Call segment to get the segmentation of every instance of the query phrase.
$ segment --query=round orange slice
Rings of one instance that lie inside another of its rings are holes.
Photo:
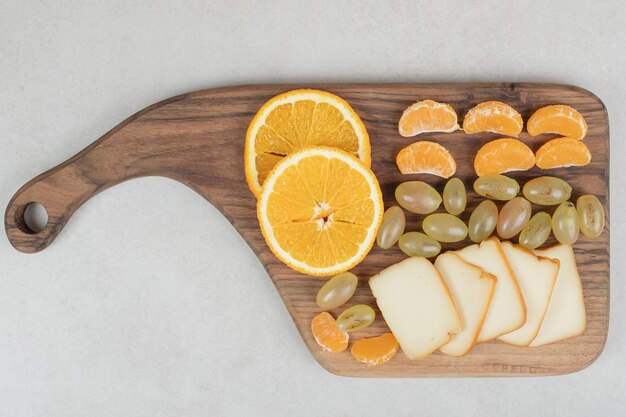
[[[326,146],[339,148],[356,156],[369,168],[371,161],[371,151],[368,133],[361,119],[346,101],[335,95],[321,90],[301,89],[287,92],[274,97],[264,104],[255,115],[247,130],[244,154],[245,174],[250,189],[258,199],[262,185],[272,168],[283,158],[293,152],[311,146]]]
[[[392,333],[387,333],[380,336],[357,340],[353,345],[351,349],[352,356],[359,361],[371,366],[379,365],[388,361],[397,353],[399,345]]]
[[[482,132],[491,132],[509,136],[517,137],[521,132],[523,127],[523,121],[521,115],[512,107],[504,103],[496,101],[487,101],[479,104],[469,110],[464,119],[463,124],[463,129],[466,133],[470,134]]]
[[[402,174],[414,174],[419,173],[426,174],[430,174],[445,178],[451,177],[456,171],[456,164],[454,159],[448,150],[440,144],[429,141],[418,141],[402,149],[398,154],[396,158],[396,162],[399,169]]]
[[[322,312],[314,317],[311,323],[311,327],[312,333],[316,341],[324,350],[332,352],[339,352],[345,350],[348,345],[349,337],[348,333],[340,330],[336,323],[335,319],[327,312]]]
[[[535,165],[535,156],[530,148],[525,144],[517,139],[507,138],[503,138],[491,141],[481,147],[477,153],[475,158],[474,165],[475,172],[479,177],[488,174],[499,174],[511,171],[527,170],[531,168]]]
[[[586,136],[588,128],[584,117],[577,111],[571,107],[566,105],[551,105],[539,109],[531,116],[527,123],[527,130],[530,135],[535,136],[545,133],[555,133],[563,136],[581,140]]]
[[[356,157],[344,151],[326,147],[311,147],[292,153],[280,161],[268,175],[257,203],[257,214],[263,236],[272,252],[283,262],[298,272],[316,276],[328,276],[347,271],[362,261],[372,247],[384,211],[381,191],[374,173],[363,165]]]
[[[536,166],[542,169],[548,169],[573,166],[583,166],[588,164],[591,160],[591,152],[583,141],[576,139],[567,137],[563,137],[550,140],[539,148],[536,154]]]
[[[431,100],[424,100],[415,103],[406,109],[403,113],[399,121],[398,127],[400,135],[404,137],[410,137],[415,136],[421,133],[432,132],[443,132],[448,133],[459,129],[457,115],[453,108],[449,105]]]

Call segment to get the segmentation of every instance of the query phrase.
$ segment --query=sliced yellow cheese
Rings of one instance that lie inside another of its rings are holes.
[[[517,329],[526,322],[526,309],[517,280],[510,267],[499,240],[493,237],[478,244],[469,246],[456,252],[464,261],[475,265],[496,277],[497,281],[492,301],[484,323],[478,337],[478,342],[483,342],[491,340]]]
[[[430,261],[422,257],[412,257],[387,268],[369,280],[369,284],[381,312],[392,333],[396,338],[405,354],[412,359],[419,359],[428,355],[450,341],[452,335],[461,332],[461,324],[447,288],[436,269]]]
[[[586,326],[586,315],[581,282],[576,264],[574,253],[570,245],[557,245],[546,249],[537,250],[533,252],[540,256],[558,260],[560,264],[559,270],[546,314],[537,335],[529,346],[536,347],[559,341],[582,334]]]
[[[501,341],[518,346],[528,346],[538,333],[542,322],[547,310],[559,269],[559,261],[537,256],[527,249],[509,242],[502,242],[502,248],[517,279],[527,308],[527,319],[525,324],[517,330],[499,337]]]
[[[469,352],[476,341],[486,316],[493,294],[496,282],[496,278],[492,275],[477,267],[462,260],[459,256],[452,252],[448,252],[438,256],[435,262],[435,266],[440,273],[450,292],[455,306],[460,317],[462,328],[461,332],[453,336],[450,342],[440,348],[441,353],[453,356],[462,356]]]

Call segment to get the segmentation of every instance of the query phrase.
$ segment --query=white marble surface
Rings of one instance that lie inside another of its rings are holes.
[[[21,254],[0,237],[0,416],[172,416],[229,415],[365,416],[518,415],[557,416],[624,415],[626,368],[626,287],[623,277],[626,228],[623,163],[626,158],[625,5],[623,1],[477,2],[422,1],[384,2],[353,1],[299,2],[144,1],[54,2],[0,0],[0,206],[5,207],[13,193],[27,180],[73,155],[127,116],[160,99],[195,89],[247,83],[345,81],[545,81],[577,84],[594,92],[605,102],[610,116],[612,177],[612,301],[609,339],[603,354],[588,370],[562,377],[506,379],[352,379],[333,376],[322,369],[308,353],[268,277],[241,238],[213,207],[189,190],[169,180],[153,178],[130,181],[89,201],[72,219],[59,240],[37,256]]]

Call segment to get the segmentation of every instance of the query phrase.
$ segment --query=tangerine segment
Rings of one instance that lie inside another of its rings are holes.
[[[327,146],[339,148],[356,156],[369,168],[371,161],[371,151],[368,133],[360,118],[346,101],[335,95],[321,90],[302,89],[287,92],[274,97],[264,104],[255,115],[247,130],[244,154],[246,179],[251,190],[258,199],[262,185],[272,168],[283,158],[293,152],[311,146]]]
[[[504,103],[496,101],[488,101],[479,104],[469,110],[464,119],[463,124],[463,130],[469,134],[483,132],[491,132],[516,137],[521,133],[523,126],[523,121],[521,115],[512,107]]]
[[[536,166],[542,169],[548,169],[573,166],[583,166],[588,164],[591,160],[591,153],[587,146],[580,140],[567,137],[563,137],[550,140],[539,148],[536,154]]]
[[[354,358],[370,366],[374,366],[389,361],[397,353],[399,345],[392,333],[387,333],[380,336],[357,340],[353,345],[351,349],[351,353]]]
[[[262,232],[269,247],[278,258],[296,271],[315,276],[329,276],[344,272],[361,262],[371,248],[382,220],[383,210],[382,196],[376,176],[355,157],[348,153],[337,149],[325,147],[311,147],[293,153],[282,159],[268,175],[257,204],[257,214]]]
[[[404,137],[410,137],[427,132],[443,132],[448,133],[459,129],[457,115],[453,108],[449,105],[431,100],[423,100],[415,103],[406,109],[403,113],[399,121],[398,127],[400,135]]]
[[[571,107],[566,105],[551,105],[539,109],[531,116],[527,123],[527,129],[529,134],[533,136],[545,133],[554,133],[575,139],[581,140],[586,136],[588,128],[584,117],[577,111]]]
[[[396,162],[399,169],[402,174],[411,174],[420,173],[436,175],[444,178],[448,178],[456,173],[456,164],[454,159],[448,150],[438,143],[427,141],[418,141],[402,149],[398,154],[396,158]]]
[[[348,345],[349,336],[348,333],[341,331],[337,325],[335,319],[327,312],[322,312],[312,319],[311,326],[312,333],[316,341],[324,350],[332,352],[339,352],[345,350]]]
[[[481,147],[477,153],[475,158],[474,165],[475,172],[479,177],[490,174],[499,174],[511,171],[527,170],[531,168],[535,165],[535,156],[530,148],[525,144],[517,139],[507,138],[503,138],[491,141]]]

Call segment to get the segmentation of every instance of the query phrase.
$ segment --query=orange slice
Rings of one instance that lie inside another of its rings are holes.
[[[348,345],[349,336],[348,333],[341,331],[337,325],[335,319],[327,312],[322,312],[312,319],[311,326],[312,333],[316,341],[324,350],[332,352],[339,352],[345,350]]]
[[[523,126],[523,121],[521,115],[512,107],[504,103],[496,101],[487,101],[479,104],[469,110],[464,119],[463,124],[463,130],[469,134],[483,132],[489,132],[498,133],[504,135],[517,137],[521,133]]]
[[[419,173],[436,175],[444,178],[448,178],[456,173],[456,164],[454,159],[448,150],[438,143],[427,141],[418,141],[402,149],[398,154],[396,158],[396,162],[399,169],[402,174],[412,174]]]
[[[573,166],[583,166],[588,164],[591,160],[591,152],[583,141],[576,139],[567,137],[563,137],[550,140],[539,148],[536,154],[536,166],[542,169],[548,169]]]
[[[380,336],[371,338],[357,340],[353,345],[351,349],[352,356],[359,361],[364,363],[369,366],[373,366],[387,362],[397,353],[399,344],[392,333],[387,333]]]
[[[415,103],[406,109],[401,116],[398,126],[400,135],[404,137],[410,137],[415,136],[421,133],[432,132],[443,132],[448,133],[459,129],[457,115],[453,108],[447,104],[438,102],[431,100],[424,100]]]
[[[325,91],[302,89],[281,94],[271,99],[260,108],[248,127],[244,153],[245,174],[250,189],[258,199],[261,186],[272,168],[286,155],[309,146],[327,146],[339,148],[356,156],[369,168],[371,161],[371,151],[368,133],[360,118],[345,100]]]
[[[348,153],[337,149],[325,147],[312,147],[295,152],[282,159],[269,174],[264,184],[257,205],[257,214],[262,232],[271,251],[283,262],[295,270],[309,275],[322,276],[335,275],[350,269],[359,263],[371,249],[384,211],[381,191],[374,173],[363,165],[360,160]]]
[[[535,165],[535,156],[530,148],[525,144],[517,139],[507,138],[503,138],[491,141],[481,147],[477,153],[475,158],[474,165],[475,172],[479,177],[488,174],[499,174],[511,171],[527,170],[531,168]]]
[[[551,105],[539,109],[531,116],[527,123],[527,130],[530,135],[535,136],[545,133],[554,133],[575,139],[581,140],[586,136],[588,128],[585,120],[581,114],[570,106],[564,105]]]

